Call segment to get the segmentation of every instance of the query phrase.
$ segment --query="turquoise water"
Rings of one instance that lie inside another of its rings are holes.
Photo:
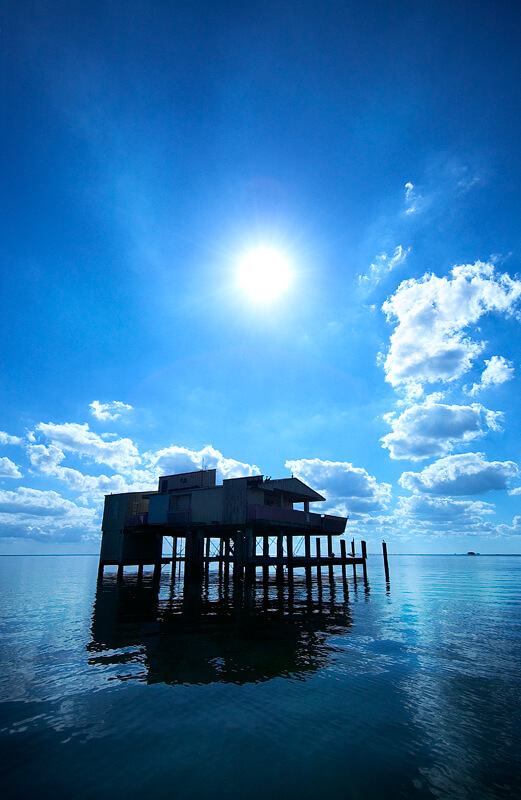
[[[258,583],[254,591],[220,584],[214,575],[200,591],[186,591],[165,572],[158,587],[147,573],[142,582],[127,573],[119,584],[109,573],[96,585],[97,559],[88,557],[0,557],[1,634],[0,723],[3,797],[16,798],[170,798],[477,798],[521,798],[521,557],[396,556],[390,558],[391,584],[386,587],[380,558],[369,557],[369,588],[349,573],[347,595],[340,575],[310,587],[299,577],[290,588]]]

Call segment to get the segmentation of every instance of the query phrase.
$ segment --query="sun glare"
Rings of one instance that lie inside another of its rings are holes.
[[[291,281],[291,270],[288,260],[279,252],[270,248],[258,248],[245,255],[239,263],[238,279],[241,287],[254,301],[268,302],[280,296],[288,287]]]

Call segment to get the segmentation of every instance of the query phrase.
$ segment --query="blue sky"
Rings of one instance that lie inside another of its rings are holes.
[[[520,365],[521,51],[518,44],[521,13],[518,3],[470,2],[262,2],[18,2],[5,5],[1,23],[3,125],[2,368],[0,438],[0,553],[97,552],[103,494],[155,486],[158,474],[216,466],[221,478],[258,472],[275,477],[296,474],[328,497],[323,509],[350,515],[348,535],[366,539],[373,551],[385,537],[391,552],[520,552]],[[245,255],[267,249],[290,266],[289,286],[264,302],[237,281]]]

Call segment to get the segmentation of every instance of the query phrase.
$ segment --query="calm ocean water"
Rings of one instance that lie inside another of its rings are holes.
[[[165,572],[158,587],[146,573],[142,582],[127,574],[119,584],[112,574],[96,585],[97,557],[0,557],[1,634],[0,729],[3,797],[12,798],[188,798],[454,798],[521,798],[521,557],[391,556],[391,585],[386,589],[380,557],[369,558],[369,590],[349,577],[349,594],[345,596],[340,575],[331,586],[325,575],[322,586],[296,578],[293,589],[257,586],[255,592],[220,585],[212,575],[201,593],[186,591]]]

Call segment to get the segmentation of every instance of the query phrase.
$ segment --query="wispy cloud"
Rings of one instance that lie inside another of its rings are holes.
[[[410,182],[406,182],[405,187],[406,192],[405,194],[406,214],[410,215],[411,214],[416,213],[419,209],[419,205],[421,201],[421,195],[417,194],[414,190],[414,185]]]
[[[359,277],[359,282],[361,286],[368,288],[376,285],[397,266],[404,262],[411,248],[405,248],[398,244],[391,257],[386,253],[382,253],[376,257],[375,261],[370,266],[368,272],[364,275]]]

